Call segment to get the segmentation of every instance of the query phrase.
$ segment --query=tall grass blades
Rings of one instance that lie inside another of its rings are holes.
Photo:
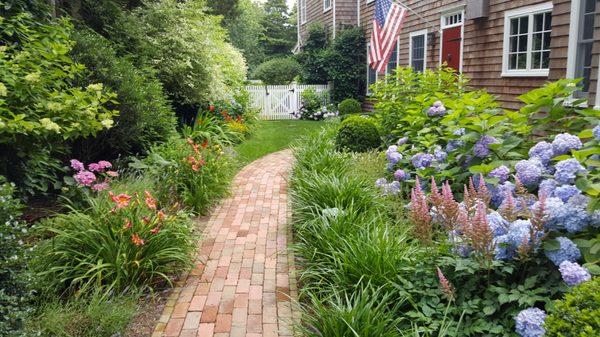
[[[312,135],[300,138],[294,147],[294,150],[296,162],[294,168],[294,176],[301,176],[303,172],[324,173],[329,173],[337,175],[342,175],[347,172],[350,164],[347,155],[340,153],[335,150],[335,143],[332,137],[335,133],[336,123],[332,122],[327,124],[317,136]]]
[[[139,181],[128,189],[126,184],[111,192],[103,192],[91,200],[89,209],[82,211],[75,209],[42,222],[40,226],[41,231],[51,237],[38,246],[33,266],[51,291],[85,293],[98,288],[104,289],[105,294],[136,288],[154,287],[159,282],[170,282],[169,275],[177,272],[184,266],[190,263],[190,255],[194,246],[192,227],[187,214],[171,209],[162,209],[150,192],[137,189],[144,183]]]

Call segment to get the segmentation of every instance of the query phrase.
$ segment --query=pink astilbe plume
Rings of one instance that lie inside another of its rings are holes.
[[[487,208],[483,202],[479,202],[476,207],[476,211],[474,217],[470,220],[470,224],[463,229],[464,235],[469,241],[471,246],[478,255],[488,262],[492,261],[494,249],[494,245],[493,241],[494,237],[493,232],[489,225],[487,218]]]
[[[427,203],[427,199],[421,188],[419,179],[417,177],[415,186],[411,191],[411,196],[410,217],[414,224],[414,232],[416,237],[425,243],[431,242],[432,232],[432,219],[429,213],[429,208]]]
[[[467,212],[470,213],[473,211],[475,205],[476,197],[475,198],[476,191],[472,190],[472,191],[466,186],[468,185],[464,185],[463,199],[463,203],[465,206]]]
[[[449,230],[453,230],[456,225],[459,216],[460,208],[460,204],[455,200],[451,190],[450,184],[447,181],[442,185],[441,204],[439,207],[439,213],[441,222],[444,227]]]
[[[432,205],[433,206],[437,208],[441,206],[443,201],[442,196],[439,192],[434,176],[431,179],[431,192],[429,196],[429,200]]]
[[[444,275],[439,267],[436,267],[441,290],[442,290],[449,300],[452,300],[454,297],[454,288],[453,286],[447,279]]]
[[[517,211],[516,204],[511,191],[507,191],[507,194],[505,199],[498,211],[504,218],[511,222],[515,221],[517,218]]]
[[[491,196],[488,189],[484,179],[483,175],[480,174],[479,179],[479,181],[477,189],[477,198],[485,203],[486,206],[488,206],[491,200]]]

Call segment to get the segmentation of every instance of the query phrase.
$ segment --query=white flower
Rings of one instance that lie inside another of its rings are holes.
[[[108,129],[109,128],[111,128],[113,126],[114,122],[112,119],[105,119],[101,121],[102,126],[103,126]]]

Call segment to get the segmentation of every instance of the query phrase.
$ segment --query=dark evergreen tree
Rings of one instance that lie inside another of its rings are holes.
[[[223,24],[224,27],[228,27],[240,17],[241,11],[239,7],[240,3],[240,0],[208,0],[207,4],[209,9],[209,13],[216,15],[220,15],[224,17]]]
[[[290,55],[293,48],[296,42],[296,27],[292,25],[290,18],[290,14],[287,6],[285,0],[267,0],[264,5],[265,15],[262,24],[264,28],[264,35],[261,41],[261,44],[268,58],[272,58],[280,56]]]

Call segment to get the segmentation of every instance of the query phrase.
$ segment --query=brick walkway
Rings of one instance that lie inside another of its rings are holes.
[[[237,175],[233,183],[232,196],[215,209],[208,222],[196,261],[196,267],[179,283],[170,296],[153,336],[199,336],[230,337],[292,336],[292,317],[297,320],[297,311],[293,310],[290,297],[296,298],[297,292],[293,270],[293,257],[286,251],[291,233],[286,225],[289,215],[287,192],[287,179],[291,166],[292,155],[290,149],[265,156],[246,167]]]

